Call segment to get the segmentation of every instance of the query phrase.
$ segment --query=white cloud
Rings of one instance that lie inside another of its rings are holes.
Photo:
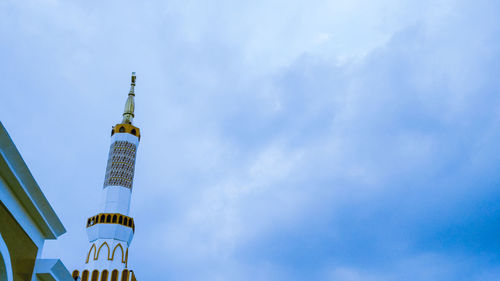
[[[48,255],[60,255],[72,269],[83,263],[85,241],[83,221],[95,212],[105,167],[108,128],[120,117],[130,71],[138,71],[137,120],[143,131],[132,208],[138,227],[130,258],[141,278],[154,278],[166,268],[169,279],[240,280],[303,280],[308,274],[319,280],[389,280],[412,266],[426,268],[432,273],[415,276],[415,281],[439,275],[432,261],[445,264],[447,277],[461,271],[458,261],[444,262],[441,257],[420,262],[420,254],[411,252],[418,227],[436,229],[424,222],[440,214],[451,217],[459,199],[468,198],[466,182],[487,164],[493,166],[496,162],[477,155],[477,147],[492,153],[497,123],[498,59],[496,14],[483,2],[470,5],[460,1],[259,1],[245,4],[232,1],[121,2],[57,4],[9,2],[2,4],[1,19],[10,23],[0,28],[6,43],[1,49],[6,67],[3,72],[5,92],[17,94],[2,98],[1,118],[70,231],[61,240],[47,246]],[[393,250],[397,258],[387,260],[387,275],[358,264]],[[75,201],[60,192],[62,186],[72,188]],[[478,261],[485,277],[490,275],[487,262]],[[477,186],[474,195],[486,193],[488,186]],[[469,157],[475,160],[472,171],[466,170]],[[61,170],[55,178],[54,166]]]

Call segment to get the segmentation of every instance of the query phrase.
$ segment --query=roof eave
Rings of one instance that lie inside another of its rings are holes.
[[[37,224],[46,239],[55,239],[66,232],[65,228],[38,185],[12,140],[0,121],[0,174],[8,183],[15,195],[23,205]]]

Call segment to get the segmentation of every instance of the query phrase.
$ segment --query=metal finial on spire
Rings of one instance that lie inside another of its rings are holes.
[[[136,74],[135,72],[132,72],[131,81],[131,88],[129,94],[129,95],[132,94],[130,95],[135,95],[134,90],[135,90],[134,86],[135,88]]]
[[[134,117],[135,101],[134,103],[135,90],[135,86],[136,76],[135,72],[132,72],[131,81],[131,86],[125,106],[124,112],[123,115],[123,119],[122,123],[127,124],[132,124],[132,122]]]

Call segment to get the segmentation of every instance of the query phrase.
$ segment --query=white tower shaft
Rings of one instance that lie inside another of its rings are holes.
[[[132,73],[132,79],[131,88],[126,103],[122,122],[113,127],[111,135],[111,142],[103,189],[101,212],[87,220],[87,233],[90,243],[90,247],[85,262],[85,267],[81,274],[76,269],[73,273],[73,277],[81,277],[81,281],[123,281],[136,280],[133,272],[128,270],[128,249],[133,238],[135,230],[135,224],[133,218],[129,216],[130,203],[134,177],[136,153],[140,139],[140,129],[132,125],[135,105],[135,73]]]

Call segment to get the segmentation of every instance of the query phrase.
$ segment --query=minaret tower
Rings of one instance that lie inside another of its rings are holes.
[[[113,127],[111,133],[111,142],[102,194],[101,212],[89,218],[86,224],[90,245],[86,256],[84,269],[80,272],[76,269],[73,273],[73,278],[83,281],[136,281],[133,271],[128,268],[128,257],[129,247],[134,235],[135,229],[134,219],[129,216],[129,209],[133,183],[136,153],[140,138],[140,130],[133,125],[135,88],[136,76],[133,71],[131,81],[131,86],[125,106],[122,122]]]

